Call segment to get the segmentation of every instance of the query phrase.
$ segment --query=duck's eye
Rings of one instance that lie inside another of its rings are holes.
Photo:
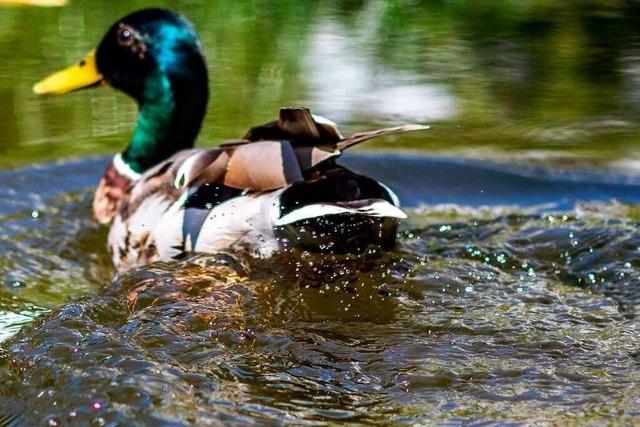
[[[119,45],[127,47],[142,60],[144,60],[147,49],[145,42],[145,36],[142,35],[130,26],[120,22],[117,32],[117,40]]]
[[[126,25],[122,24],[118,30],[117,35],[119,45],[130,46],[134,43],[135,39],[134,30],[130,27]]]

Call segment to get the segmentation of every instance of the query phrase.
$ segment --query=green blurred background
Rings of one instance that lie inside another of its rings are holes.
[[[101,88],[58,97],[38,98],[30,92],[33,83],[50,72],[74,62],[97,43],[110,24],[130,11],[149,6],[165,6],[179,11],[192,21],[202,37],[210,69],[212,100],[199,145],[206,146],[243,135],[250,126],[273,118],[281,105],[303,105],[342,124],[345,132],[404,122],[430,123],[433,130],[396,141],[384,140],[363,148],[416,149],[433,153],[482,158],[542,162],[563,167],[570,165],[636,170],[639,156],[640,66],[640,3],[631,1],[484,0],[432,1],[389,0],[303,1],[193,1],[72,0],[62,8],[0,7],[0,168],[69,157],[112,152],[122,148],[130,136],[135,118],[135,103],[113,90]]]

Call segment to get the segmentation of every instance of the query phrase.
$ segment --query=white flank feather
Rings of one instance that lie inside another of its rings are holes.
[[[322,203],[309,205],[303,207],[295,210],[284,216],[273,221],[275,226],[281,226],[293,223],[301,220],[331,215],[348,213],[353,214],[359,214],[374,217],[391,217],[403,219],[408,217],[405,213],[397,207],[386,201],[382,200],[376,200],[369,204],[358,208],[353,208],[331,204],[326,204]]]

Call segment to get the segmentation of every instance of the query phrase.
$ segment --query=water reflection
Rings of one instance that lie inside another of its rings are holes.
[[[312,31],[308,57],[304,60],[303,70],[311,95],[311,104],[320,111],[330,112],[332,119],[341,123],[374,120],[378,122],[393,121],[425,122],[452,119],[456,112],[456,101],[445,85],[427,82],[425,76],[399,71],[382,63],[378,63],[362,48],[368,44],[360,37],[348,37],[343,26],[327,20],[319,22]]]
[[[191,19],[201,34],[209,61],[213,98],[200,142],[204,146],[241,135],[252,125],[271,118],[280,105],[305,104],[323,115],[353,126],[372,126],[410,120],[424,120],[436,126],[426,137],[408,139],[401,148],[453,152],[483,157],[528,157],[534,162],[540,155],[566,159],[585,158],[605,166],[608,160],[637,156],[638,114],[637,54],[640,10],[635,2],[578,1],[569,3],[539,2],[434,2],[376,1],[319,3],[284,0],[276,2],[167,2]],[[0,50],[4,65],[0,70],[0,93],[4,101],[0,107],[0,164],[5,165],[120,149],[131,133],[135,112],[132,102],[110,90],[96,90],[53,99],[35,99],[29,87],[45,73],[74,61],[95,44],[111,21],[135,8],[152,5],[145,0],[100,3],[78,0],[62,8],[4,8],[0,14]]]

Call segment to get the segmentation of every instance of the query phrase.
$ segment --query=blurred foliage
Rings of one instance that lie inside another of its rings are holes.
[[[335,56],[361,61],[378,79],[392,88],[399,81],[441,89],[455,107],[444,119],[424,120],[435,126],[431,133],[407,137],[399,147],[450,152],[454,150],[478,156],[492,156],[516,151],[523,157],[549,156],[618,159],[637,154],[638,114],[640,110],[640,2],[584,0],[561,2],[548,0],[422,1],[408,0],[282,1],[164,1],[160,5],[180,11],[194,23],[202,38],[209,62],[212,98],[200,145],[213,145],[222,139],[240,137],[250,126],[273,117],[281,105],[305,104],[331,119],[332,103],[318,104],[316,96],[324,87],[342,90],[349,101],[365,103],[344,122],[347,131],[420,118],[402,115],[403,98],[389,99],[388,94],[350,93],[348,80],[342,81],[332,62],[313,62],[333,54],[318,51],[317,34],[330,33],[345,43],[346,49],[336,51]],[[135,105],[123,95],[107,89],[87,91],[58,98],[38,99],[31,92],[31,85],[46,74],[78,59],[83,52],[94,46],[111,23],[132,10],[159,4],[155,1],[131,0],[102,1],[76,0],[62,8],[0,8],[0,110],[0,165],[6,166],[84,154],[110,152],[120,149],[129,137],[135,117]],[[320,88],[309,79],[309,63],[315,73],[332,77]],[[383,114],[377,104],[391,103],[400,114]],[[425,112],[435,107],[423,98]]]

